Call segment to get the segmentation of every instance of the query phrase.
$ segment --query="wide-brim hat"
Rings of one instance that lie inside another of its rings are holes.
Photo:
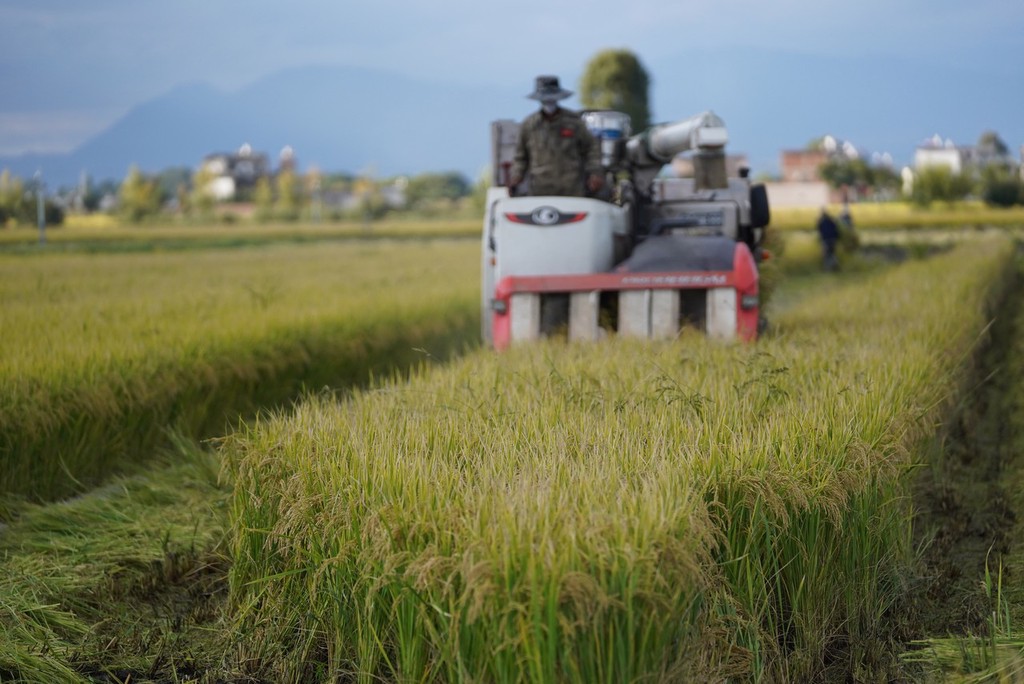
[[[558,76],[545,75],[536,77],[535,91],[526,97],[537,100],[559,100],[567,98],[574,94],[571,92],[560,87]]]

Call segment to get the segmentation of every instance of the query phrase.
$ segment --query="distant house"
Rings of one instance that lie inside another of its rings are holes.
[[[820,169],[841,148],[833,137],[825,136],[820,147],[796,150],[781,150],[780,155],[780,181],[765,183],[770,205],[780,207],[815,207],[840,200],[840,195],[821,178]]]
[[[237,153],[216,153],[205,156],[199,168],[213,177],[208,188],[216,200],[223,201],[234,199],[239,194],[253,189],[260,178],[270,176],[271,171],[269,162],[266,154],[254,152],[249,144],[243,144]]]
[[[780,154],[780,181],[766,184],[770,202],[774,206],[810,207],[859,200],[868,189],[861,187],[851,187],[833,188],[821,175],[822,166],[831,161],[851,161],[861,158],[861,153],[852,142],[838,139],[831,135],[824,135],[814,147],[798,150],[783,150]],[[873,154],[872,163],[891,167],[891,154]]]
[[[968,167],[974,155],[974,148],[967,146],[957,146],[949,139],[944,140],[936,134],[915,149],[913,167],[918,171],[927,168],[947,168],[954,174],[960,174]]]
[[[341,211],[350,212],[360,209],[368,198],[365,192],[358,192],[350,189],[342,190],[329,190],[321,192],[320,201],[325,209],[332,211]],[[375,189],[381,202],[390,209],[403,209],[407,204],[406,187],[407,183],[404,178],[398,178],[392,182],[375,184]]]
[[[830,156],[829,152],[823,149],[810,149],[808,150],[782,150],[781,156],[780,170],[783,182],[814,182],[821,181],[820,170],[821,166],[827,162]]]
[[[404,178],[400,178],[394,182],[384,185],[380,187],[381,196],[387,206],[394,209],[401,209],[407,204],[406,191],[407,182]]]
[[[287,171],[297,172],[297,161],[294,150],[290,145],[286,145],[279,153],[279,171],[289,170]]]
[[[849,141],[842,141],[830,135],[825,135],[816,146],[807,149],[782,151],[780,169],[783,182],[815,182],[823,180],[820,173],[821,167],[827,162],[834,159],[851,160],[859,158],[860,154],[856,146]]]
[[[925,141],[915,149],[914,162],[914,169],[918,171],[925,168],[944,167],[956,175],[975,169],[996,165],[1008,168],[1016,168],[1020,165],[1001,144],[999,149],[991,141],[987,144],[983,141],[978,145],[955,145],[952,140],[943,138],[936,134]],[[1024,149],[1021,156],[1024,158]]]

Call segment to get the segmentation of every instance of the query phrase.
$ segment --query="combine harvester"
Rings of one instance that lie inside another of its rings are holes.
[[[683,326],[694,325],[716,339],[754,341],[761,327],[758,270],[764,233],[770,217],[765,186],[750,183],[745,168],[734,178],[727,177],[724,147],[728,136],[722,120],[710,111],[676,123],[659,125],[632,137],[628,115],[612,111],[587,111],[581,116],[600,145],[608,197],[518,196],[507,187],[520,124],[504,120],[492,122],[493,186],[489,189],[483,230],[482,295],[484,340],[497,349],[565,331],[570,340],[595,340],[614,330],[618,334],[652,339],[674,337]],[[693,151],[694,178],[661,177],[661,171],[677,154]]]

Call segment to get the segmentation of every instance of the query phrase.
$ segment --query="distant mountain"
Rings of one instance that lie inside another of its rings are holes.
[[[301,168],[315,165],[324,171],[371,172],[383,176],[455,169],[474,179],[488,165],[489,123],[494,118],[525,116],[532,104],[523,98],[525,88],[474,88],[424,83],[393,74],[363,69],[332,67],[309,67],[278,72],[231,94],[200,84],[184,85],[136,107],[111,126],[68,154],[25,155],[0,159],[0,167],[26,178],[41,168],[50,187],[74,184],[84,170],[94,179],[123,178],[133,163],[146,173],[174,166],[196,167],[207,153],[235,151],[244,143],[270,155],[275,164],[281,148],[292,146]]]
[[[50,187],[74,184],[83,170],[96,179],[123,178],[132,163],[149,173],[173,166],[195,167],[208,153],[235,150],[245,142],[274,158],[285,145],[293,147],[302,169],[314,164],[324,171],[373,172],[379,176],[453,170],[474,178],[488,165],[489,121],[500,118],[522,118],[534,108],[525,97],[535,75],[525,73],[521,82],[472,87],[420,81],[396,74],[359,68],[314,66],[280,71],[235,92],[224,92],[202,84],[184,85],[141,105],[70,153],[0,158],[0,166],[26,178],[41,168]],[[828,133],[871,151],[889,151],[899,163],[910,163],[915,145],[936,132],[961,144],[973,144],[986,129],[996,130],[1013,151],[1024,141],[1024,94],[1017,88],[1023,69],[1014,62],[998,73],[877,58],[823,59],[792,53],[758,50],[684,50],[646,65],[652,76],[651,104],[656,121],[676,120],[710,109],[724,118],[730,133],[730,151],[748,154],[755,173],[777,170],[780,149],[802,148],[811,139]],[[563,84],[573,90],[578,74],[562,74]]]

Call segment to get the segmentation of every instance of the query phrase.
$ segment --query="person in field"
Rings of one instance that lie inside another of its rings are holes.
[[[843,231],[847,231],[852,233],[854,229],[852,216],[848,202],[844,204],[839,216],[839,220]]]
[[[535,91],[527,96],[540,102],[540,109],[527,117],[521,125],[509,186],[513,192],[526,180],[529,195],[585,196],[587,192],[596,193],[604,185],[599,146],[577,112],[562,108],[558,102],[572,95],[571,91],[562,89],[556,76],[544,75],[536,77]]]
[[[823,254],[823,268],[827,271],[834,271],[838,270],[839,266],[836,249],[840,234],[838,225],[829,213],[826,207],[822,207],[820,215],[817,223],[817,228],[822,246]]]

